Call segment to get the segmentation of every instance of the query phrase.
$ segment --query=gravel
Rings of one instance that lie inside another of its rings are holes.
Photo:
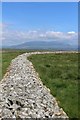
[[[50,90],[45,86],[44,86],[39,77],[38,73],[36,73],[34,68],[33,67],[32,63],[27,59],[27,57],[33,54],[45,54],[45,51],[44,53],[40,52],[33,52],[31,53],[25,53],[21,55],[20,55],[14,59],[12,61],[9,67],[7,72],[3,78],[0,83],[0,116],[1,120],[3,118],[64,118],[64,119],[68,118],[67,114],[63,111],[63,109],[59,107],[55,97],[54,97],[50,94]],[[49,53],[48,51],[46,54]]]

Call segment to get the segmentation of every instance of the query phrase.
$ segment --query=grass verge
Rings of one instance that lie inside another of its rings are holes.
[[[19,55],[29,51],[25,50],[16,50],[6,49],[1,52],[3,53],[0,53],[0,64],[1,68],[0,68],[2,72],[0,72],[0,80],[1,80],[6,72],[6,71],[10,64],[12,59],[13,59]]]
[[[33,63],[34,67],[39,74],[40,77],[44,85],[46,85],[49,89],[50,87],[51,93],[52,95],[56,97],[57,100],[60,107],[62,107],[67,114],[70,118],[78,118],[79,113],[78,108],[78,80],[80,77],[78,75],[78,54],[76,53],[72,54],[74,53],[67,53],[63,54],[51,54],[37,55],[33,55],[28,58],[32,63]]]
[[[2,53],[0,51],[0,81],[2,77]]]
[[[1,50],[0,51],[0,80],[1,80],[6,72],[6,71],[10,64],[11,60],[18,56],[18,55],[28,52],[34,52],[39,50],[32,50],[34,49],[29,50],[25,49],[3,49]],[[43,51],[42,49],[41,52]]]

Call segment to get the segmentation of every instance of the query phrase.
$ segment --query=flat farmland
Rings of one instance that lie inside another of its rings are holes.
[[[9,49],[5,49],[1,52],[0,53],[0,81],[6,72],[7,71],[7,67],[8,68],[10,64],[12,59],[13,59],[19,55],[29,51],[25,50],[16,50],[12,49],[14,50]]]
[[[2,78],[2,54],[0,50],[0,81]]]
[[[78,58],[79,54],[77,53],[66,53],[54,54],[49,53],[49,54],[31,55],[28,59],[32,62],[35,69],[38,73],[44,85],[46,85],[50,90],[52,95],[55,96],[60,107],[64,108],[63,109],[67,114],[70,118],[78,118],[80,115],[78,108],[79,104],[78,97],[79,91],[78,93],[79,84],[78,86],[78,81],[80,78],[79,74],[78,73]],[[21,50],[8,50],[3,52],[2,51],[2,55],[0,52],[0,68],[2,71],[2,73],[0,69],[0,80],[1,80],[5,73],[6,73],[7,69],[11,62],[11,60],[18,56],[18,55],[22,54],[26,52],[31,52],[33,51]]]
[[[80,114],[78,110],[78,81],[80,78],[80,76],[78,74],[78,54],[76,53],[66,53],[62,54],[51,54],[37,55],[33,55],[29,57],[29,60],[33,63],[34,67],[39,74],[39,76],[41,79],[44,85],[45,85],[51,90],[51,94],[56,97],[57,100],[59,104],[64,110],[68,115],[71,118],[78,118],[78,114],[79,116]]]

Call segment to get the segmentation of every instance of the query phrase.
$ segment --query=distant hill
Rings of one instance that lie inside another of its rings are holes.
[[[59,41],[61,42],[57,41],[59,42],[55,41],[48,41],[50,42],[46,41],[30,41],[22,44],[11,46],[3,46],[3,48],[7,48],[16,49],[38,49],[49,50],[47,49],[52,50],[77,50],[77,46],[71,46],[70,44],[63,42]]]

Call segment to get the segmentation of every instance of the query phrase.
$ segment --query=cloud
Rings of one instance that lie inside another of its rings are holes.
[[[18,30],[14,30],[10,28],[9,28],[7,24],[3,24],[3,25],[0,24],[0,26],[4,26],[3,27],[2,32],[0,29],[0,39],[2,35],[2,41],[3,45],[14,45],[23,43],[31,40],[32,41],[41,41],[39,40],[43,41],[41,40],[48,41],[62,41],[69,42],[73,43],[75,41],[76,44],[78,41],[78,33],[74,32],[76,31],[71,31],[64,33],[65,32],[55,31],[50,30],[52,31],[50,31],[46,30],[48,31],[34,30],[22,31]]]
[[[1,29],[5,28],[9,26],[9,24],[0,22],[0,29]]]
[[[67,33],[69,34],[75,34],[75,32],[73,31],[69,32]]]
[[[71,32],[65,33],[61,32],[49,31],[45,31],[44,33],[40,31],[25,31],[27,32],[21,31],[13,31],[5,30],[7,31],[3,31],[3,36],[2,37],[3,43],[10,44],[8,43],[13,44],[18,44],[23,43],[27,41],[34,40],[32,41],[37,40],[35,41],[41,40],[45,40],[43,41],[48,40],[46,41],[54,40],[52,41],[56,40],[60,41],[61,40],[68,41],[73,40],[77,40],[77,35],[78,37],[77,33],[73,32],[75,33],[69,33]]]

